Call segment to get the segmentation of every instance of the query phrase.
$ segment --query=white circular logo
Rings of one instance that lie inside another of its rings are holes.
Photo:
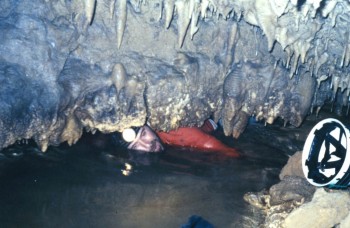
[[[303,148],[302,165],[304,174],[308,181],[315,186],[336,185],[347,186],[349,181],[348,175],[345,175],[349,169],[350,161],[349,156],[346,156],[347,148],[349,148],[349,131],[341,122],[335,119],[330,118],[321,121],[312,129],[307,138]]]

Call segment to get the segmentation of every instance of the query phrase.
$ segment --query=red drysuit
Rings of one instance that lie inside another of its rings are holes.
[[[219,152],[231,157],[239,157],[240,155],[237,150],[224,144],[215,137],[210,134],[209,133],[215,130],[214,126],[207,119],[201,128],[196,127],[187,127],[179,128],[178,130],[174,130],[169,132],[157,132],[158,135],[163,143],[171,146],[175,146],[195,148],[197,150],[208,152]]]

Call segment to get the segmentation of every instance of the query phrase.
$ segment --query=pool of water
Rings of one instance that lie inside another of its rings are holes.
[[[105,143],[107,136],[86,135],[75,145],[71,147],[64,145],[57,147],[50,147],[46,153],[40,152],[36,146],[31,143],[27,145],[15,145],[0,152],[0,227],[180,227],[187,222],[190,216],[199,215],[216,227],[256,227],[260,218],[253,217],[253,208],[243,201],[243,195],[247,192],[258,191],[265,189],[278,182],[278,174],[290,155],[302,147],[302,142],[297,140],[297,133],[292,137],[291,130],[264,126],[258,123],[252,123],[238,140],[219,136],[227,143],[239,149],[245,157],[238,159],[227,158],[217,153],[204,153],[183,149],[168,148],[163,154],[143,154],[119,150],[109,143]]]

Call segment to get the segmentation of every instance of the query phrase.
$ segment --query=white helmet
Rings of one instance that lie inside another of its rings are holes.
[[[350,179],[350,172],[349,168],[350,164],[350,155],[346,151],[350,148],[349,144],[350,136],[349,130],[339,121],[333,118],[329,118],[321,121],[314,126],[307,138],[304,145],[302,159],[302,166],[304,174],[308,181],[310,183],[316,186],[327,186],[333,188],[344,188],[348,187]]]

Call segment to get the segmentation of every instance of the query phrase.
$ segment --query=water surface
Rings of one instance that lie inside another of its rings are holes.
[[[256,226],[259,219],[253,217],[252,208],[243,201],[243,195],[248,192],[265,189],[278,182],[278,174],[290,155],[303,145],[291,136],[291,130],[271,127],[266,128],[261,123],[252,123],[239,140],[219,136],[225,142],[239,149],[245,156],[240,159],[232,159],[216,153],[202,153],[185,149],[168,148],[163,154],[148,154],[128,153],[106,142],[109,138],[105,136],[86,135],[75,146],[62,145],[58,147],[50,147],[46,153],[40,152],[34,144],[22,145],[15,145],[0,152],[0,219],[1,227],[144,227],[181,227],[191,215],[200,215],[216,227],[249,227]],[[131,170],[126,169],[130,166]]]

